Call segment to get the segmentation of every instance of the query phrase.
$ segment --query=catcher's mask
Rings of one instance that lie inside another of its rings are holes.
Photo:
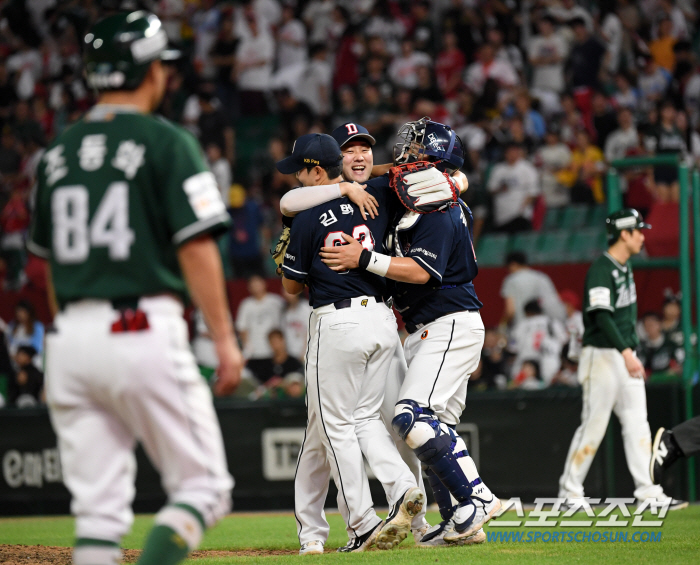
[[[464,151],[462,141],[449,126],[436,122],[431,121],[429,117],[424,117],[419,120],[405,123],[396,134],[404,141],[397,143],[394,147],[394,164],[400,164],[422,160],[435,163],[437,169],[450,174],[462,167],[464,162]]]

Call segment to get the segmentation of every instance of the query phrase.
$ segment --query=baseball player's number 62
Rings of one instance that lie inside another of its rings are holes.
[[[79,263],[87,260],[91,247],[107,247],[110,259],[116,261],[128,259],[135,236],[129,225],[129,187],[126,182],[116,181],[109,185],[95,212],[91,222],[89,222],[89,191],[84,185],[73,185],[57,188],[52,195],[53,244],[56,260],[62,264]]]
[[[374,240],[371,231],[365,224],[353,228],[352,237],[362,244],[363,248],[369,251],[373,251],[374,247]],[[343,231],[332,231],[334,232],[329,232],[324,240],[324,247],[330,247],[343,245],[347,243],[342,236]]]

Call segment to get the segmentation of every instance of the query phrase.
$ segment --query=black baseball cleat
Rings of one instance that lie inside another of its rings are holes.
[[[360,536],[355,537],[350,540],[349,541],[346,546],[338,548],[336,552],[363,552],[374,544],[384,522],[380,521],[376,526],[366,533]]]
[[[649,470],[652,483],[659,484],[663,478],[664,471],[670,467],[682,454],[672,437],[672,432],[662,427],[656,433],[653,444]]]

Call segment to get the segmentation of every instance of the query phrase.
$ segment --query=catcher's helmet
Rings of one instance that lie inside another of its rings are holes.
[[[635,229],[650,229],[652,226],[644,221],[640,213],[636,210],[632,208],[624,208],[609,215],[606,219],[606,228],[608,239],[608,244],[612,246],[618,239],[620,234],[623,230],[627,230],[631,231]]]
[[[180,57],[180,51],[167,49],[168,39],[159,19],[156,15],[145,11],[135,11],[130,13],[120,13],[106,17],[95,24],[84,38],[85,75],[88,86],[100,90],[134,90],[141,84],[153,60],[171,60]]]
[[[404,140],[395,146],[395,163],[400,164],[413,161],[424,160],[436,163],[437,169],[451,173],[463,166],[464,160],[464,148],[461,140],[449,126],[436,122],[431,121],[429,117],[425,117],[417,121],[407,123],[402,126],[397,135]]]

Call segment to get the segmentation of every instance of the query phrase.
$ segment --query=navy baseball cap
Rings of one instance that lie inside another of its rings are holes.
[[[366,128],[358,124],[352,122],[348,122],[338,127],[332,131],[331,135],[337,142],[341,148],[348,142],[354,139],[366,139],[372,147],[376,142],[375,138],[371,136]]]
[[[333,137],[326,134],[313,133],[304,135],[300,137],[295,141],[291,155],[276,163],[277,169],[284,174],[293,174],[307,167],[320,166],[324,168],[340,165],[342,161],[342,155],[340,147]]]

